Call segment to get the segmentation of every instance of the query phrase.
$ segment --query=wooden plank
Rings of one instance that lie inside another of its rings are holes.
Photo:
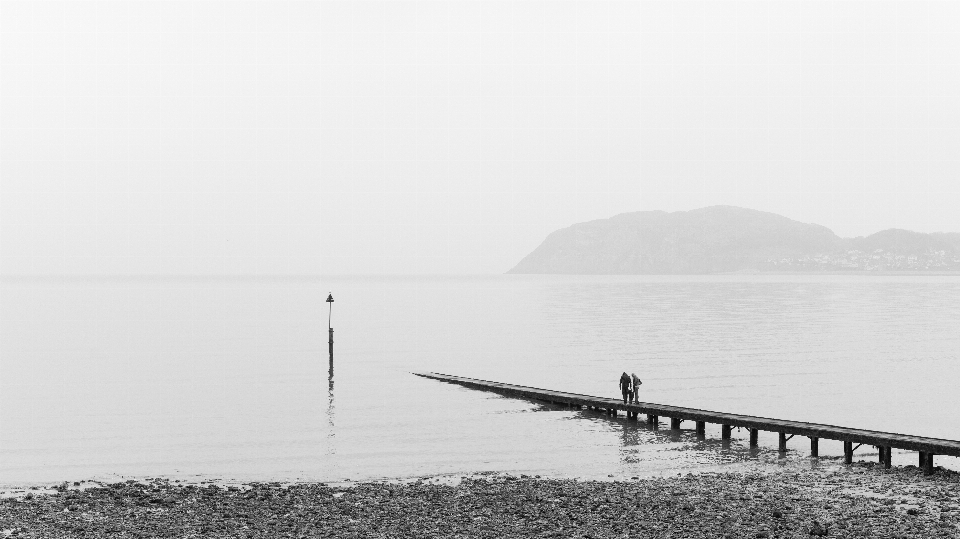
[[[493,390],[505,395],[606,409],[614,413],[618,410],[650,416],[666,416],[681,421],[709,422],[723,425],[803,436],[811,438],[837,440],[854,443],[923,452],[929,454],[960,456],[960,441],[867,430],[838,426],[728,413],[644,402],[625,404],[618,398],[608,398],[571,393],[435,373],[412,373],[418,376],[484,390]]]

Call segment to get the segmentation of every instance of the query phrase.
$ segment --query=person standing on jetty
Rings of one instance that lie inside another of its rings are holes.
[[[620,386],[622,393],[623,400],[624,404],[627,404],[631,398],[630,392],[631,388],[631,380],[629,375],[625,372],[623,372],[620,379]]]
[[[639,385],[642,385],[642,382],[635,373],[631,373],[632,387],[632,402],[635,404],[639,402],[638,399]]]

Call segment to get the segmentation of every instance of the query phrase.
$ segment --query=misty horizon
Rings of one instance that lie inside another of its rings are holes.
[[[488,274],[504,272],[558,228],[633,211],[680,211],[722,204],[761,210],[826,227],[843,237],[865,236],[891,227],[920,232],[959,231],[960,104],[960,5],[954,2],[572,2],[397,2],[168,3],[4,2],[0,5],[0,92],[0,274]]]
[[[262,273],[258,274],[230,273],[160,273],[122,274],[100,273],[51,274],[7,273],[7,277],[21,278],[33,275],[40,277],[66,276],[80,278],[120,277],[141,278],[147,278],[167,276],[185,278],[220,277],[275,277],[306,278],[322,276],[327,277],[346,277],[351,275],[388,276],[419,275],[419,276],[495,275],[512,272],[508,271],[479,273],[374,273],[359,271],[351,273]],[[660,212],[664,210],[648,210],[641,212],[627,212],[604,218],[581,222],[563,226],[552,232],[557,232],[583,224],[606,221],[631,214]],[[714,208],[725,207],[741,210],[750,210],[782,217],[774,213],[761,210],[722,205],[663,213],[672,214],[684,213]],[[842,240],[854,240],[867,238],[884,232],[895,231],[918,232],[897,228],[889,228],[861,236],[850,237],[836,236]],[[954,234],[957,232],[945,231],[936,231],[922,234]],[[824,226],[817,223],[802,223],[811,225]],[[834,233],[829,227],[824,227]]]

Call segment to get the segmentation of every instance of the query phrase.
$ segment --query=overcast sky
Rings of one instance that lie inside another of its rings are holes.
[[[508,270],[554,229],[637,210],[686,210],[717,204],[741,205],[827,226],[842,236],[866,235],[892,226],[928,232],[960,229],[960,2],[795,1],[401,2],[0,2],[0,273],[500,273]]]

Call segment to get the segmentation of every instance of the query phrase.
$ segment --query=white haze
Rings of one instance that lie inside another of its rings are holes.
[[[0,2],[0,273],[11,274],[502,273],[557,228],[622,212],[658,209],[673,211],[722,204],[750,207],[828,226],[842,236],[866,235],[892,226],[922,231],[960,231],[960,2],[803,1],[668,1],[164,2]]]

